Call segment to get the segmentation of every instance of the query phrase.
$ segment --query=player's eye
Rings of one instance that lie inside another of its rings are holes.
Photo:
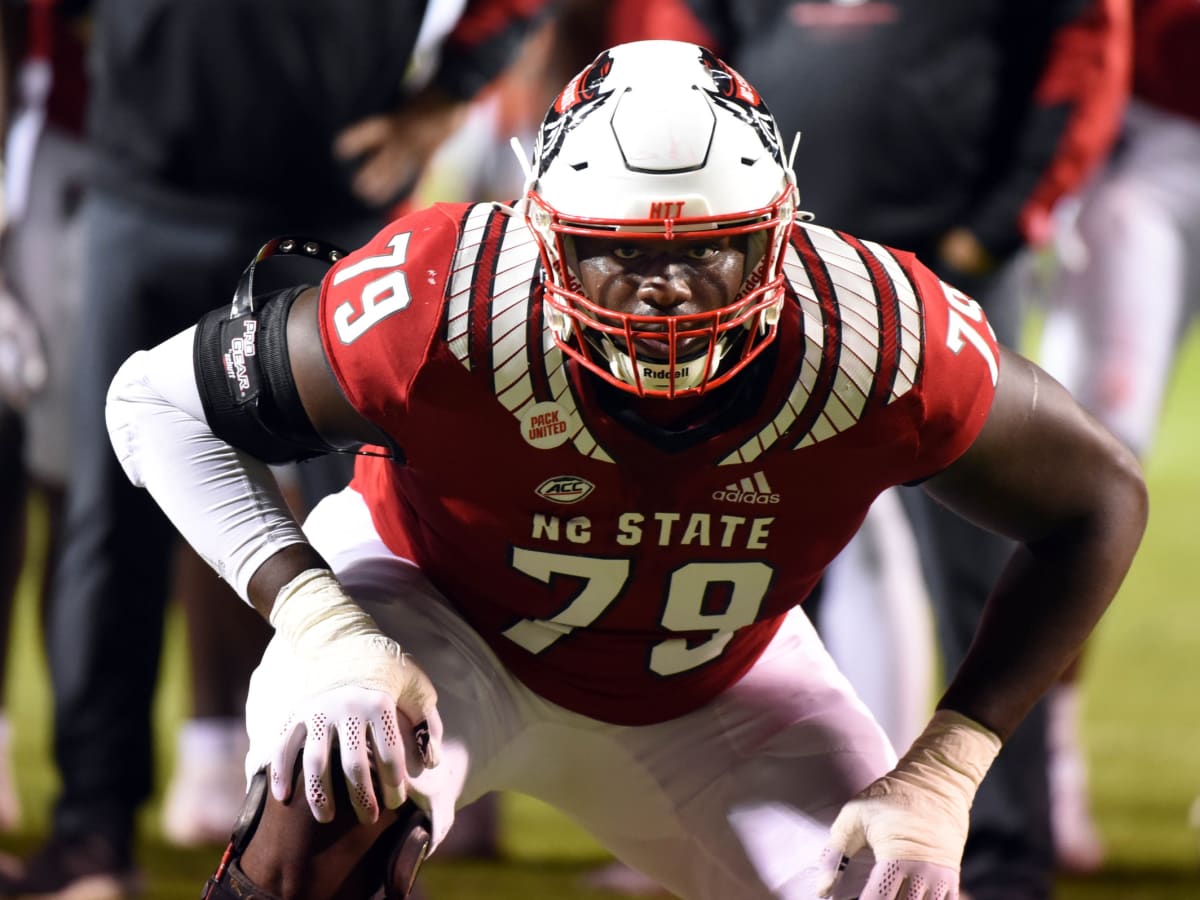
[[[712,259],[718,253],[719,248],[713,245],[701,245],[690,246],[687,251],[687,256],[693,260],[702,261]]]
[[[612,255],[618,259],[627,261],[639,258],[642,254],[641,248],[633,245],[618,245],[612,249]]]

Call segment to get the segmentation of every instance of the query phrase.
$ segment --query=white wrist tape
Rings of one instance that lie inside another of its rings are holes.
[[[1002,747],[1001,739],[987,728],[964,715],[950,710],[937,710],[923,732],[914,742],[897,767],[907,769],[906,762],[910,762],[914,773],[914,784],[919,782],[918,772],[924,771],[927,765],[931,776],[941,779],[947,788],[956,787],[969,805],[978,787]]]
[[[311,569],[303,572],[280,589],[269,617],[270,623],[291,646],[296,654],[313,662],[309,675],[311,690],[328,690],[347,685],[383,691],[392,696],[402,708],[423,708],[436,697],[428,681],[415,665],[406,665],[406,657],[398,643],[381,632],[373,618],[353,601],[328,569]]]
[[[269,617],[270,624],[298,650],[307,647],[319,647],[340,637],[381,633],[373,618],[358,606],[345,592],[330,570],[314,568],[300,573],[279,590]]]
[[[969,811],[979,785],[1001,748],[1001,741],[994,733],[965,716],[949,710],[938,710],[922,733],[889,774],[872,785],[859,797],[869,805],[874,800],[892,808],[893,816],[884,812],[876,818],[870,842],[878,859],[897,859],[925,861],[958,869],[969,824]]]
[[[939,710],[893,770],[870,784],[843,807],[831,826],[829,842],[822,853],[816,885],[818,897],[830,898],[850,859],[869,846],[876,860],[862,895],[864,900],[895,896],[895,887],[908,884],[904,897],[957,897],[958,875],[969,824],[969,813],[977,788],[1002,746],[997,735],[956,711]]]

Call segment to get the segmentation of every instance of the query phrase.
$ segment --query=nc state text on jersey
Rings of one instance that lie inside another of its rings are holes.
[[[649,513],[625,512],[617,517],[614,525],[604,537],[621,546],[637,546],[645,543],[662,547],[671,546],[719,547],[755,550],[768,549],[769,528],[775,517],[751,517],[723,514],[662,512]],[[567,518],[537,512],[532,519],[532,538],[540,540],[578,544],[590,544],[595,537],[593,521],[585,515]]]

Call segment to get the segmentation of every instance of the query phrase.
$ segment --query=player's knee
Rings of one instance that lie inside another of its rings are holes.
[[[216,871],[201,896],[205,900],[337,900],[342,897],[367,898],[371,900],[404,900],[413,895],[413,886],[431,843],[431,824],[426,814],[409,800],[396,811],[385,811],[379,822],[369,827],[356,823],[347,797],[342,796],[336,821],[325,826],[316,822],[302,802],[285,806],[269,799],[265,773],[260,772],[253,780],[233,835]]]
[[[277,900],[276,896],[267,892],[246,876],[241,867],[241,857],[256,833],[266,805],[267,791],[267,779],[265,770],[260,770],[252,779],[245,799],[237,820],[233,827],[230,841],[222,855],[215,872],[208,880],[201,894],[202,900]]]

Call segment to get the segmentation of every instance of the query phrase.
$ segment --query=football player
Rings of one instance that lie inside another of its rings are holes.
[[[684,898],[955,897],[971,798],[1003,740],[1071,658],[1113,597],[1140,540],[1148,509],[1137,461],[1036,366],[997,344],[978,305],[906,253],[808,222],[776,124],[756,89],[704,48],[656,40],[608,49],[569,83],[545,114],[520,202],[440,205],[400,218],[348,257],[316,240],[283,239],[265,247],[228,305],[167,342],[130,358],[109,390],[108,421],[115,449],[131,479],[147,487],[189,540],[276,628],[247,702],[251,790],[242,824],[207,891],[211,898],[404,896],[426,841],[436,847],[460,806],[494,789],[526,792],[566,812],[618,856]],[[958,512],[1019,541],[969,653],[924,730],[900,758],[822,647],[799,605],[883,488],[915,482]],[[320,503],[301,529],[286,511],[266,464],[335,450],[360,453],[352,486]],[[256,298],[252,272],[269,252],[309,254],[335,263],[322,282]]]

